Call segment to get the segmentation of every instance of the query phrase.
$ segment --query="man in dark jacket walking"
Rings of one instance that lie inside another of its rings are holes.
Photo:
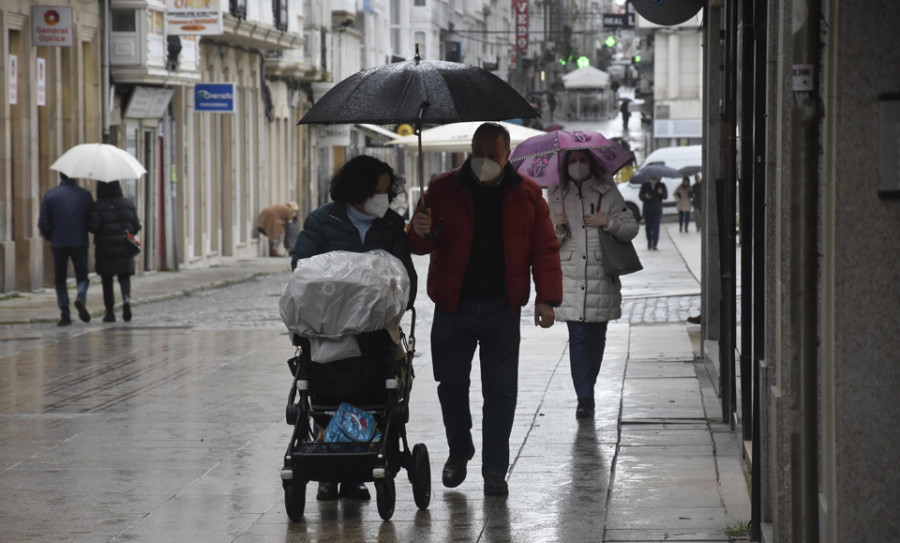
[[[66,284],[68,263],[71,258],[76,280],[76,300],[74,304],[82,321],[88,322],[91,317],[85,306],[86,296],[89,284],[88,275],[88,240],[87,220],[93,201],[90,192],[78,186],[76,181],[61,173],[59,185],[47,192],[42,201],[39,214],[38,227],[42,236],[50,242],[54,263],[54,281],[61,318],[57,326],[71,325],[68,293]]]
[[[558,242],[541,189],[533,180],[521,177],[509,163],[510,135],[500,124],[484,123],[473,134],[472,156],[462,167],[434,178],[424,196],[426,211],[417,210],[407,234],[413,254],[431,254],[427,283],[428,295],[436,303],[431,335],[433,368],[449,447],[449,457],[444,466],[442,477],[444,487],[456,487],[466,479],[468,462],[475,453],[469,395],[471,364],[476,347],[480,347],[481,375],[484,401],[482,467],[485,495],[508,495],[505,478],[509,467],[509,442],[516,408],[521,307],[529,302],[532,277],[536,288],[535,325],[550,327],[554,321],[554,308],[562,302],[562,280]]]
[[[89,218],[89,231],[94,234],[95,256],[95,270],[101,277],[105,310],[104,322],[115,322],[113,281],[114,277],[118,280],[123,300],[123,320],[130,321],[132,317],[130,302],[130,278],[135,272],[134,251],[125,234],[126,231],[133,235],[137,234],[141,229],[134,203],[124,196],[119,181],[105,182],[99,183],[97,189],[97,199],[92,208]]]
[[[657,177],[651,177],[649,181],[644,182],[641,187],[639,193],[639,197],[643,204],[642,207],[649,250],[657,250],[657,246],[659,238],[661,221],[663,210],[663,203],[668,197],[667,186]]]

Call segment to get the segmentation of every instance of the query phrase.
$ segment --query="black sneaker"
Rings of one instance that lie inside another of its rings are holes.
[[[507,482],[496,472],[489,472],[484,475],[484,495],[489,496],[505,496],[509,494]]]
[[[337,500],[339,495],[338,492],[338,482],[319,482],[316,499],[319,501],[330,501]]]
[[[126,301],[126,302],[123,303],[123,319],[126,323],[130,321],[132,317],[132,313],[130,307],[130,303]]]
[[[64,316],[58,321],[57,326],[62,327],[66,326],[70,326],[72,323],[71,318],[67,316]]]
[[[341,483],[340,488],[340,498],[362,500],[370,500],[370,494],[365,484],[361,483]]]
[[[91,315],[86,309],[84,301],[77,299],[75,300],[74,305],[78,312],[79,318],[84,322],[89,322],[91,319]]]
[[[116,318],[114,312],[111,310],[107,310],[104,316],[103,321],[103,322],[108,323],[115,322]]]

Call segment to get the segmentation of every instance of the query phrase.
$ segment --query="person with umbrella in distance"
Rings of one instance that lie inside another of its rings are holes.
[[[410,298],[407,307],[412,307],[416,295],[417,275],[412,261],[403,218],[389,207],[402,185],[402,181],[388,164],[371,156],[360,155],[347,162],[331,180],[330,194],[333,201],[318,208],[308,215],[294,247],[292,258],[292,269],[296,268],[298,260],[335,250],[361,252],[379,249],[386,250],[401,261],[406,269],[410,280]],[[334,500],[340,497],[366,500],[370,499],[369,491],[363,483],[340,483],[340,493],[336,482],[319,482],[317,500]]]
[[[649,179],[642,184],[639,193],[639,197],[642,202],[642,211],[645,221],[645,227],[648,244],[648,250],[657,250],[663,209],[663,201],[668,198],[668,194],[666,184],[662,183],[658,175],[650,175]]]
[[[76,282],[76,299],[74,304],[82,321],[89,322],[91,317],[85,306],[88,287],[88,217],[94,200],[89,191],[78,186],[76,181],[60,172],[60,184],[46,193],[41,203],[38,222],[38,227],[42,236],[50,242],[54,265],[54,279],[58,305],[62,315],[57,326],[66,326],[71,324],[69,301],[66,282],[68,262],[72,261]]]
[[[556,313],[557,319],[566,322],[569,334],[569,353],[572,378],[577,398],[576,419],[593,418],[595,408],[594,389],[604,355],[608,322],[621,317],[621,283],[618,277],[605,274],[603,267],[604,256],[600,237],[604,232],[622,241],[630,241],[637,235],[639,227],[610,175],[604,170],[591,153],[581,150],[567,151],[560,162],[559,183],[551,186],[548,193],[549,205],[560,247],[560,255],[563,277],[563,301]]]
[[[473,133],[471,157],[461,167],[433,178],[407,230],[410,246],[414,254],[429,254],[428,295],[436,303],[431,334],[433,368],[450,454],[442,470],[443,486],[458,487],[467,477],[467,463],[475,454],[469,396],[471,366],[476,347],[480,346],[481,377],[484,402],[482,468],[485,496],[508,495],[509,442],[516,408],[521,307],[530,299],[530,284],[532,277],[536,288],[534,323],[546,329],[554,324],[554,308],[562,301],[562,280],[559,258],[559,246],[541,189],[532,179],[520,175],[510,163],[510,134],[497,123],[484,123]]]
[[[130,302],[130,278],[135,272],[134,252],[125,232],[136,235],[141,229],[134,202],[124,196],[119,181],[97,183],[97,199],[93,205],[89,216],[88,227],[89,231],[94,234],[95,256],[95,271],[101,278],[105,311],[103,322],[116,322],[114,310],[115,300],[113,278],[118,280],[122,298],[122,319],[127,322],[132,318]]]

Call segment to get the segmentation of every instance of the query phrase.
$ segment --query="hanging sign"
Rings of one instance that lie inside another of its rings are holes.
[[[17,56],[10,54],[8,64],[9,68],[9,81],[8,85],[9,93],[9,104],[17,104],[18,88],[18,63]]]
[[[516,48],[523,50],[527,49],[529,40],[529,32],[528,27],[529,23],[528,0],[513,0],[513,4],[515,21],[515,32]]]
[[[351,142],[350,139],[350,125],[344,124],[317,126],[317,143],[321,146],[349,146]]]
[[[235,85],[232,83],[212,83],[208,84],[196,84],[194,88],[194,111],[201,112],[230,113],[235,113]]]
[[[74,25],[73,8],[69,6],[31,6],[32,32],[32,43],[36,46],[61,46],[70,47],[74,45]]]
[[[44,58],[37,58],[37,85],[36,98],[38,106],[46,106],[46,62]]]
[[[171,36],[182,35],[220,35],[224,33],[223,15],[220,0],[166,0],[166,34]]]

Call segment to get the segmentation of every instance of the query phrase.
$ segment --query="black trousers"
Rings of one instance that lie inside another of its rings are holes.
[[[101,275],[104,305],[107,311],[113,311],[115,303],[115,299],[113,287],[113,278],[116,277],[120,286],[123,302],[130,302],[130,273],[115,274]]]

